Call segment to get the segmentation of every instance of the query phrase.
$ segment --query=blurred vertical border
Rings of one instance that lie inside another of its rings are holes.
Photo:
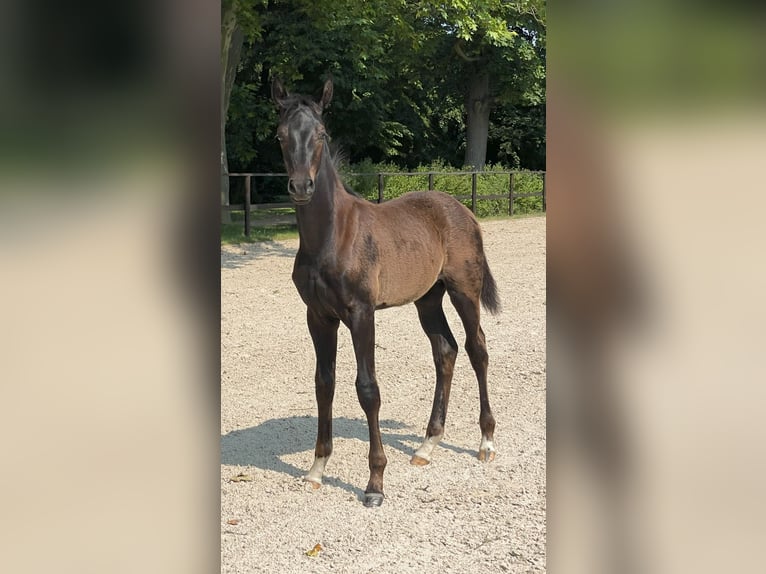
[[[551,572],[738,572],[762,570],[759,541],[766,539],[764,493],[766,449],[763,415],[766,374],[763,361],[766,282],[763,167],[766,156],[766,11],[754,3],[677,2],[566,2],[554,0],[548,6],[548,436],[548,567]]]
[[[218,3],[172,0],[42,2],[13,0],[0,4],[0,347],[0,424],[3,456],[0,477],[0,572],[213,572],[219,569],[218,480],[220,299],[218,203],[220,7]]]
[[[209,572],[218,570],[219,305],[218,191],[219,5],[195,1],[126,2],[11,0],[0,5],[0,345],[0,393],[3,466],[0,476],[0,572]],[[549,503],[548,566],[552,572],[757,572],[764,535],[764,380],[764,189],[762,171],[766,148],[764,12],[757,4],[697,2],[554,2],[548,8]]]

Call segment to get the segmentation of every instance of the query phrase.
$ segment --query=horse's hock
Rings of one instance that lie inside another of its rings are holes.
[[[222,524],[222,572],[247,571],[246,564],[257,564],[264,570],[310,571],[310,566],[294,561],[297,550],[321,541],[325,560],[341,571],[354,571],[361,552],[383,571],[395,571],[393,564],[410,564],[422,573],[469,570],[482,565],[506,564],[508,572],[544,569],[545,517],[545,217],[540,217],[482,222],[484,246],[504,308],[499,316],[481,315],[489,353],[489,391],[497,424],[495,435],[498,456],[491,466],[478,462],[478,387],[465,349],[462,323],[447,298],[444,311],[459,346],[443,440],[435,447],[430,465],[419,467],[408,463],[424,437],[433,399],[435,376],[430,343],[421,329],[414,304],[376,312],[375,358],[382,403],[380,417],[383,444],[388,463],[386,470],[386,518],[373,525],[360,504],[367,475],[368,428],[354,388],[356,365],[348,329],[339,329],[333,424],[334,449],[324,472],[324,487],[307,490],[301,479],[313,464],[317,422],[314,386],[314,351],[306,323],[306,309],[290,279],[298,240],[222,247]],[[243,471],[254,480],[232,484],[228,479]],[[440,543],[449,541],[451,552],[439,553]],[[236,528],[225,523],[232,516],[241,520]]]

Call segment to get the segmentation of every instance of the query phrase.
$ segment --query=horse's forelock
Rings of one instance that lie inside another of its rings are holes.
[[[292,116],[298,111],[303,108],[308,108],[318,120],[321,120],[321,107],[312,98],[298,94],[291,94],[281,102],[280,114],[284,118],[288,118]]]

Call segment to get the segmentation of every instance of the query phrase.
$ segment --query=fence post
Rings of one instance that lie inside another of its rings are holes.
[[[428,177],[428,188],[429,192],[434,190],[434,174],[433,172],[429,172]]]
[[[251,176],[247,175],[245,178],[244,210],[244,232],[246,237],[250,237],[251,196]]]
[[[472,172],[471,205],[471,210],[475,215],[476,213],[477,187],[477,171]]]
[[[383,179],[384,177],[382,173],[378,173],[378,204],[381,204],[383,202],[384,190],[384,181]]]
[[[546,173],[542,173],[542,208],[543,212],[546,212],[547,208],[546,201]]]
[[[513,199],[514,201],[513,195],[514,179],[514,175],[511,171],[509,179],[509,216],[513,216]]]

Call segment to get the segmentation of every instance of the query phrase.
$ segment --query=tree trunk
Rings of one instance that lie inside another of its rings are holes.
[[[487,71],[482,69],[476,69],[472,75],[466,105],[467,116],[466,123],[466,148],[464,165],[481,171],[485,165],[489,127],[489,120],[492,103],[489,87],[489,75]]]
[[[223,15],[222,22],[221,69],[222,73],[221,86],[221,124],[220,128],[221,162],[221,206],[230,206],[230,193],[225,132],[230,97],[240,57],[244,36],[242,29],[237,22],[233,5]],[[222,210],[222,223],[231,223],[231,213],[227,210]]]

